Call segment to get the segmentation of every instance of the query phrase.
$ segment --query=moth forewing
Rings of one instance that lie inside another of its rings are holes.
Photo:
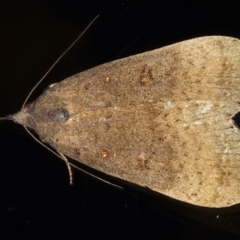
[[[213,207],[226,207],[240,202],[240,172],[239,147],[240,141],[239,130],[233,118],[239,111],[240,43],[238,39],[219,36],[208,36],[185,41],[148,52],[107,63],[75,75],[64,80],[47,89],[29,108],[25,108],[15,116],[15,120],[22,124],[32,127],[42,139],[62,154],[108,174],[145,187],[179,200],[200,206]],[[22,113],[25,117],[19,120]]]

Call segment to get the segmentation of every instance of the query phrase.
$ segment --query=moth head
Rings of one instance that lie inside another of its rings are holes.
[[[29,104],[20,111],[17,113],[11,116],[12,120],[22,125],[30,128],[38,132],[38,127],[41,125],[53,125],[57,124],[58,125],[63,123],[67,121],[68,120],[70,115],[69,112],[66,108],[57,106],[51,106],[47,108],[37,106],[34,101],[33,103]]]

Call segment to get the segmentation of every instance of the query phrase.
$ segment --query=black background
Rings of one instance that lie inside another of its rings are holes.
[[[188,205],[119,181],[106,177],[110,181],[124,187],[123,191],[108,185],[77,170],[73,170],[74,178],[74,186],[69,185],[68,174],[65,163],[40,146],[18,125],[11,122],[0,122],[0,234],[2,239],[10,239],[13,234],[21,237],[34,239],[39,236],[46,238],[54,237],[71,239],[73,236],[78,239],[236,239],[240,237],[240,205],[224,209],[209,209]],[[56,59],[83,30],[96,15],[101,15],[77,44],[65,56],[38,88],[31,98],[33,100],[50,84],[61,80],[73,74],[108,61],[157,48],[186,39],[207,35],[225,35],[240,38],[238,6],[226,1],[220,1],[215,5],[209,5],[208,1],[145,1],[139,0],[89,1],[11,0],[1,4],[0,17],[0,116],[14,113],[19,110],[27,94]]]

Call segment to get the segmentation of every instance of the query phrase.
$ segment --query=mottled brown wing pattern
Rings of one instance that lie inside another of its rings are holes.
[[[57,150],[65,155],[103,172],[137,184],[182,201],[202,206],[215,207],[229,206],[240,202],[240,187],[239,132],[232,119],[233,115],[239,111],[240,44],[239,40],[233,38],[212,36],[193,39],[127,58],[111,62],[72,76],[46,90],[32,105],[32,109],[28,118],[35,123],[33,127],[43,141],[47,142]],[[70,116],[64,121],[52,120],[56,109],[65,109]]]

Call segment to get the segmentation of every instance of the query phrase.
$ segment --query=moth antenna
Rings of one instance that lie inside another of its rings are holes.
[[[23,109],[30,96],[31,96],[34,91],[38,86],[45,78],[53,68],[62,58],[76,43],[83,35],[93,23],[99,16],[98,14],[88,25],[84,30],[77,38],[58,58],[52,65],[48,70],[38,82],[32,89],[29,93],[24,102],[21,108],[22,109]],[[70,165],[66,157],[62,154],[58,152],[54,152],[54,151],[39,140],[28,130],[26,126],[24,126],[24,128],[29,135],[37,142],[42,146],[61,159],[65,161],[68,169],[70,181],[71,186],[72,184],[72,173]],[[12,116],[10,115],[5,117],[0,118],[0,120],[12,120]]]
[[[23,125],[24,128],[29,135],[37,142],[42,146],[60,159],[65,161],[68,169],[69,175],[70,184],[72,185],[73,178],[72,175],[71,166],[79,170],[88,175],[108,184],[114,187],[121,189],[123,189],[123,188],[117,185],[105,180],[90,173],[84,170],[69,162],[67,158],[61,153],[56,151],[57,152],[54,151],[43,143],[38,139],[29,131],[27,127]],[[84,30],[77,38],[60,56],[47,71],[34,87],[32,89],[29,93],[24,102],[21,108],[22,110],[25,106],[27,101],[34,91],[45,78],[53,68],[62,58],[76,43],[83,35],[94,22],[99,16],[98,14],[88,25]],[[13,115],[9,115],[4,117],[0,117],[0,121],[9,120],[13,120]]]
[[[95,175],[88,172],[84,170],[69,162],[69,166],[70,165],[75,168],[84,173],[92,177],[105,183],[112,186],[117,188],[123,190],[123,187],[120,186],[116,184],[114,184],[102,178],[98,177]]]
[[[69,162],[68,160],[62,153],[53,151],[52,149],[47,146],[38,139],[30,132],[26,126],[23,126],[24,128],[32,138],[42,146],[48,150],[60,159],[65,161],[68,169],[70,181],[71,186],[72,185],[73,179],[72,175],[71,166],[88,175],[92,177],[110,185],[117,188],[122,189],[123,189],[122,187],[112,183],[99,177],[84,170]]]
[[[118,59],[126,50],[138,40],[138,38],[135,39],[126,46],[120,53],[120,54],[117,55],[116,59]]]
[[[73,179],[71,167],[69,162],[67,158],[61,153],[57,151],[59,155],[60,157],[61,155],[61,157],[65,162],[66,163],[69,174],[69,177],[70,185],[72,185]]]
[[[23,126],[27,133],[37,142],[42,146],[48,150],[56,156],[65,161],[65,159],[63,159],[61,155],[59,155],[54,151],[43,143],[38,139],[30,132],[26,126]]]
[[[38,82],[32,89],[29,93],[24,102],[21,109],[23,109],[30,96],[31,96],[34,91],[38,86],[45,78],[53,68],[62,58],[76,43],[83,35],[93,23],[99,16],[98,14],[88,25],[84,30],[77,38],[60,56],[52,65],[43,76]]]
[[[43,143],[38,139],[30,132],[26,126],[23,126],[27,133],[37,142],[42,146],[48,150],[56,156],[62,160],[64,160],[66,163],[68,169],[69,175],[70,185],[72,185],[73,181],[72,173],[69,161],[67,159],[63,154],[57,151],[57,152],[54,151]]]

